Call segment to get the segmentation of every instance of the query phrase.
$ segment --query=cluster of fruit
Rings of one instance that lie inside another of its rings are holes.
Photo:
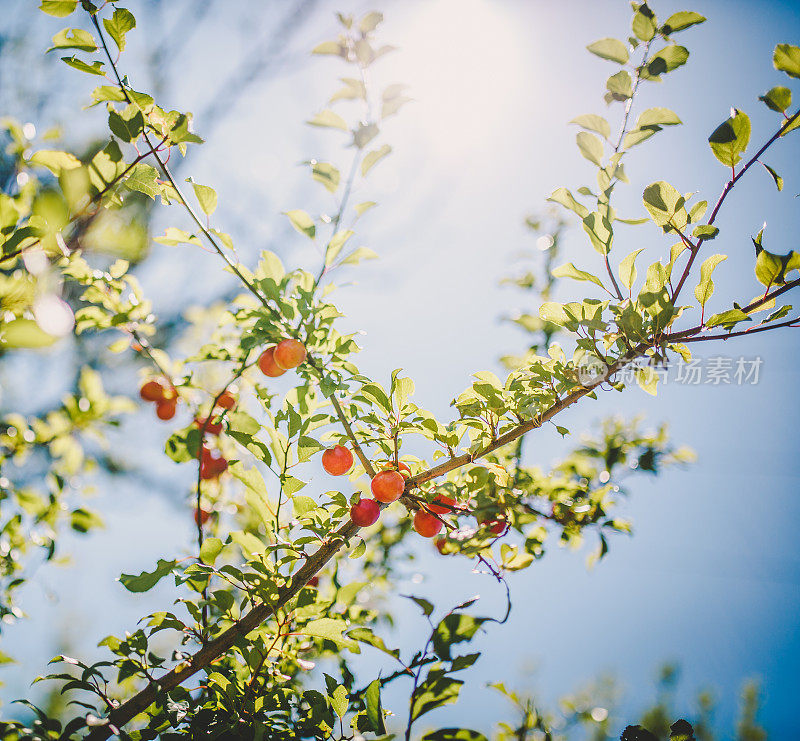
[[[307,359],[307,351],[303,343],[295,339],[286,339],[274,346],[267,349],[259,356],[258,363],[260,369],[267,377],[278,377],[282,375],[288,370],[295,368],[302,364]]]
[[[143,384],[140,389],[140,395],[143,400],[150,402],[154,402],[156,406],[156,414],[160,420],[169,420],[173,418],[176,412],[178,399],[177,391],[171,382],[164,383],[161,379],[150,379]]]
[[[387,463],[371,480],[371,491],[374,498],[361,498],[351,506],[350,514],[352,522],[360,527],[368,527],[379,519],[381,503],[388,504],[400,498],[405,490],[406,480],[411,474],[409,467],[401,462],[396,466],[392,463]],[[424,537],[433,538],[441,531],[443,526],[442,515],[466,511],[452,498],[441,493],[430,503],[422,505],[414,515],[413,525],[417,533]],[[341,444],[323,451],[322,464],[326,472],[334,476],[344,475],[349,472],[353,464],[353,453]],[[486,528],[495,535],[502,535],[506,529],[505,518],[501,515],[480,522]]]

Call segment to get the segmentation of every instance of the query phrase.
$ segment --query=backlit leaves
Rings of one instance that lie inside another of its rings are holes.
[[[616,62],[620,64],[626,64],[629,59],[628,49],[624,43],[614,38],[604,38],[592,43],[587,46],[588,51],[597,56],[607,60]]]
[[[775,68],[786,73],[788,75],[795,78],[800,78],[800,47],[784,43],[776,46],[774,51],[773,60]]]
[[[715,157],[724,165],[732,168],[741,161],[741,156],[745,151],[749,143],[751,132],[751,125],[749,117],[741,111],[733,109],[730,117],[712,132],[708,140]]]

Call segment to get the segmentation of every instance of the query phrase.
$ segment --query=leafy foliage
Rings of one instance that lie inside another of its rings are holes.
[[[630,117],[640,85],[659,81],[688,62],[689,51],[672,37],[706,20],[694,11],[679,11],[661,23],[647,3],[634,3],[629,38],[601,38],[587,47],[592,54],[619,67],[604,85],[607,106],[622,103],[616,137],[608,117],[590,113],[575,117],[577,149],[594,171],[592,184],[557,188],[549,199],[577,218],[591,248],[584,259],[555,266],[565,221],[554,215],[528,222],[544,242],[544,269],[507,280],[543,304],[512,319],[527,335],[523,354],[504,357],[505,379],[485,370],[452,401],[452,419],[440,419],[416,400],[414,382],[396,369],[383,378],[367,377],[357,365],[357,336],[342,329],[332,278],[348,276],[373,250],[350,246],[359,220],[375,203],[350,204],[353,186],[393,152],[381,138],[385,122],[410,101],[402,84],[373,89],[372,68],[394,48],[378,43],[382,13],[338,17],[339,33],[312,50],[347,66],[343,86],[306,123],[343,141],[353,157],[349,168],[312,158],[303,164],[335,209],[293,208],[284,213],[293,229],[320,249],[318,269],[292,267],[268,250],[253,267],[240,263],[232,237],[217,223],[219,198],[214,188],[187,178],[192,194],[174,176],[167,160],[203,143],[188,112],[167,109],[135,87],[118,62],[137,23],[131,10],[72,0],[42,0],[41,11],[76,24],[54,33],[52,45],[66,65],[92,79],[91,105],[106,108],[108,131],[103,142],[83,155],[42,147],[18,123],[6,122],[17,186],[0,195],[0,349],[3,353],[55,343],[62,336],[93,337],[140,364],[143,380],[155,385],[157,415],[168,422],[179,404],[192,411],[193,423],[171,431],[164,452],[176,465],[197,466],[197,484],[187,497],[197,525],[197,548],[188,559],[172,553],[119,580],[132,594],[167,585],[175,599],[171,609],[146,616],[135,630],[100,641],[109,658],[92,664],[58,655],[59,672],[48,675],[79,709],[64,724],[34,707],[35,729],[6,723],[6,737],[167,738],[189,737],[326,738],[368,733],[385,737],[393,723],[381,695],[389,681],[411,679],[405,735],[431,711],[456,702],[469,670],[481,657],[466,644],[508,618],[513,603],[505,575],[534,567],[552,540],[578,547],[590,534],[597,543],[591,563],[608,554],[611,533],[630,533],[631,525],[617,514],[626,473],[658,473],[665,465],[689,462],[691,452],[671,445],[664,426],[645,433],[639,420],[608,419],[549,470],[526,464],[523,437],[551,421],[564,437],[570,431],[552,421],[564,409],[609,387],[624,390],[619,373],[632,360],[691,359],[687,343],[735,336],[733,329],[798,284],[799,253],[773,254],[756,238],[755,276],[767,292],[705,319],[723,254],[703,255],[692,306],[681,293],[705,244],[719,235],[716,218],[729,193],[769,146],[796,127],[800,113],[789,114],[791,89],[776,86],[760,98],[783,118],[777,130],[755,157],[745,159],[752,133],[750,119],[738,108],[708,138],[712,153],[731,173],[715,208],[661,179],[643,189],[643,217],[621,218],[614,204],[632,150],[682,119],[660,105]],[[99,374],[88,366],[62,407],[38,417],[9,413],[0,420],[0,501],[3,505],[2,617],[22,615],[13,598],[32,549],[52,558],[61,521],[83,534],[101,522],[80,500],[81,487],[101,453],[90,447],[134,405],[106,394]],[[441,554],[479,563],[507,593],[507,612],[502,618],[474,615],[472,600],[445,611],[421,597],[412,597],[429,629],[425,643],[407,659],[380,634],[390,621],[382,600],[419,514],[434,517],[444,532],[434,543]],[[157,346],[159,320],[130,269],[149,239],[128,217],[158,203],[189,215],[192,230],[169,225],[156,244],[211,249],[238,287],[221,305],[195,311],[181,351]],[[350,517],[351,507],[367,494],[378,469],[408,469],[401,496],[371,529],[360,529]],[[308,467],[332,443],[347,446],[356,456],[345,483],[315,497],[308,494]],[[642,237],[673,242],[658,262],[636,267],[642,248],[616,261],[615,230],[651,222]],[[377,651],[400,668],[360,686],[351,659],[362,651]],[[552,736],[546,715],[500,686],[523,713],[523,729]],[[792,78],[800,77],[798,47],[778,44],[773,65]],[[598,294],[557,302],[555,283],[567,278]],[[426,739],[482,739],[478,730],[444,728],[427,732]],[[767,316],[758,331],[797,324],[784,306]],[[628,726],[622,738],[664,738],[667,730]],[[671,738],[692,739],[695,729],[682,720],[671,727]],[[645,392],[657,392],[652,368],[636,375]],[[289,370],[292,381],[284,394],[271,381]],[[279,351],[286,348],[297,354],[297,362],[279,364]],[[784,181],[765,164],[779,191]],[[681,328],[694,311],[700,323]],[[353,560],[356,579],[341,565]]]

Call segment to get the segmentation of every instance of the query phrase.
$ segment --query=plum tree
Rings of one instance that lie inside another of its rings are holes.
[[[72,708],[57,719],[37,708],[36,730],[14,720],[0,726],[5,738],[347,738],[414,733],[427,713],[455,702],[479,653],[465,653],[467,643],[509,617],[512,605],[506,575],[534,567],[552,544],[596,540],[595,562],[607,554],[612,534],[631,531],[618,511],[631,472],[653,472],[691,457],[671,443],[664,428],[644,433],[636,423],[611,417],[548,471],[529,463],[522,441],[548,423],[568,437],[556,418],[573,404],[634,384],[655,395],[660,364],[691,359],[691,345],[795,327],[800,321],[782,297],[800,285],[800,253],[769,253],[762,232],[753,238],[755,299],[737,283],[725,284],[723,299],[711,275],[726,256],[708,253],[719,215],[737,185],[800,125],[800,111],[791,112],[791,90],[778,84],[759,98],[777,117],[756,152],[746,155],[753,131],[747,113],[736,108],[708,137],[710,154],[723,165],[726,180],[712,209],[692,191],[657,179],[642,189],[641,218],[621,219],[616,195],[629,181],[624,167],[639,147],[681,119],[661,105],[632,114],[641,89],[688,63],[689,50],[675,40],[706,19],[681,10],[660,21],[647,3],[633,2],[630,31],[589,44],[589,52],[615,66],[603,94],[617,121],[591,112],[576,117],[578,151],[594,168],[592,184],[557,188],[548,199],[576,219],[588,241],[587,268],[556,264],[564,221],[555,217],[546,233],[546,274],[512,281],[543,300],[536,313],[515,320],[530,334],[522,355],[505,357],[506,378],[485,370],[453,401],[453,418],[441,418],[419,403],[413,381],[397,370],[372,378],[357,365],[357,335],[344,328],[332,281],[374,254],[348,245],[360,218],[377,204],[350,200],[392,148],[382,140],[384,125],[409,99],[402,84],[375,89],[373,68],[393,47],[378,42],[382,14],[338,15],[338,34],[313,49],[347,68],[341,87],[309,124],[347,134],[348,170],[316,157],[303,163],[335,208],[289,209],[284,216],[319,260],[309,269],[289,265],[267,249],[255,265],[244,265],[219,219],[215,189],[175,175],[175,162],[202,142],[187,112],[168,110],[126,70],[126,39],[138,23],[130,10],[108,3],[44,0],[40,9],[71,24],[53,35],[53,45],[69,68],[98,84],[88,94],[109,123],[102,146],[80,156],[41,145],[24,125],[6,123],[15,178],[0,196],[1,336],[4,354],[86,335],[124,358],[148,379],[138,391],[166,422],[176,418],[179,399],[187,421],[171,425],[164,454],[193,473],[185,511],[194,513],[193,545],[172,543],[154,567],[119,577],[123,588],[136,595],[162,583],[170,602],[122,635],[102,639],[103,660],[56,657],[63,669],[47,677],[70,694]],[[3,501],[2,616],[4,623],[22,614],[14,601],[33,547],[53,556],[65,514],[74,530],[85,533],[100,519],[70,498],[102,457],[89,444],[135,409],[130,400],[105,394],[101,373],[89,366],[80,372],[76,392],[42,416],[5,415],[0,426]],[[235,286],[222,303],[193,312],[182,340],[160,346],[159,318],[125,260],[109,260],[89,247],[156,198],[188,219],[189,229],[169,226],[155,244],[208,249]],[[475,599],[448,609],[412,595],[426,634],[410,655],[388,645],[386,600],[412,546],[411,530],[434,540],[437,550],[500,584],[507,608],[502,619],[474,614]],[[642,249],[618,257],[614,233],[632,227],[661,257],[638,273]],[[779,43],[772,54],[776,74],[800,79],[800,47]],[[383,708],[383,690],[400,679],[411,682],[406,715]],[[425,733],[426,741],[487,738],[480,730],[447,727]],[[319,456],[326,472],[349,478],[315,491],[307,474]],[[588,286],[573,301],[555,301],[553,285],[568,279]],[[356,659],[362,648],[401,668],[366,669]],[[546,719],[525,705],[527,729],[552,738]],[[673,738],[692,737],[679,720]],[[291,384],[271,381],[292,368]],[[46,493],[32,493],[29,480],[41,481]],[[784,179],[765,165],[778,191]],[[330,673],[311,672],[319,661]]]

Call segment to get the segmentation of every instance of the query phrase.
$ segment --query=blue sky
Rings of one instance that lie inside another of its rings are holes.
[[[486,727],[506,709],[480,682],[497,680],[553,698],[606,670],[618,674],[628,692],[623,709],[631,719],[652,696],[652,679],[663,660],[679,661],[684,671],[680,697],[688,701],[701,686],[716,688],[721,726],[731,728],[740,681],[758,676],[764,692],[763,722],[776,739],[798,730],[794,708],[800,657],[800,561],[796,544],[799,463],[796,451],[798,341],[790,331],[696,349],[699,354],[764,358],[757,386],[665,386],[655,400],[636,389],[584,402],[559,421],[578,434],[608,414],[645,415],[650,424],[668,420],[675,442],[693,447],[699,460],[687,470],[670,470],[657,480],[636,479],[625,513],[635,522],[634,538],[614,538],[608,559],[588,573],[583,555],[553,549],[543,562],[511,579],[515,608],[509,625],[489,629],[476,678],[458,703],[430,720]],[[613,66],[586,53],[585,45],[603,36],[622,36],[628,25],[627,3],[575,1],[569,3],[435,0],[385,4],[384,40],[401,48],[378,68],[380,82],[408,82],[414,100],[386,127],[385,138],[395,150],[353,197],[381,203],[359,226],[357,238],[382,257],[352,272],[336,295],[350,328],[364,331],[360,367],[381,380],[399,366],[416,380],[417,402],[448,418],[450,400],[469,384],[472,371],[497,367],[497,356],[521,347],[525,337],[498,317],[536,308],[497,284],[521,250],[535,245],[523,222],[556,186],[592,185],[592,167],[579,156],[568,120],[581,113],[606,113],[601,93]],[[290,264],[312,265],[317,257],[279,214],[289,208],[332,208],[298,163],[311,157],[349,162],[333,134],[300,125],[336,88],[337,62],[307,57],[306,50],[335,33],[334,6],[318,2],[279,59],[282,74],[254,85],[181,171],[219,191],[218,224],[233,235],[243,256],[274,248]],[[665,130],[632,156],[626,170],[633,181],[619,201],[624,216],[642,215],[641,189],[661,178],[713,202],[727,174],[712,156],[705,139],[734,105],[752,115],[754,146],[768,138],[777,119],[756,97],[788,79],[771,67],[773,45],[800,41],[800,13],[792,3],[697,2],[685,7],[659,2],[653,8],[661,17],[687,7],[710,19],[680,37],[693,53],[687,66],[645,90],[637,109],[660,104],[674,109],[686,125]],[[58,646],[61,622],[71,635],[69,650],[88,656],[104,633],[130,628],[138,617],[172,600],[164,586],[145,596],[127,595],[113,580],[120,571],[139,571],[167,552],[180,552],[192,544],[192,522],[179,494],[130,486],[97,493],[109,527],[91,538],[71,541],[72,566],[42,569],[24,594],[30,618],[5,634],[26,653],[1,692],[4,699],[20,696]],[[766,158],[786,179],[785,190],[777,194],[765,171],[752,171],[728,199],[713,248],[731,255],[716,271],[718,309],[730,297],[748,299],[757,293],[749,238],[767,221],[766,246],[779,254],[797,246],[799,177],[791,167],[800,154],[800,135],[794,134]],[[139,274],[159,313],[165,314],[228,284],[209,255],[158,246]],[[220,19],[181,54],[182,80],[164,92],[170,105],[199,110],[208,90],[237,60],[235,21]],[[469,563],[422,548],[398,591],[433,596],[442,607],[481,592],[483,611],[499,613],[502,595],[488,577],[471,574]],[[179,493],[187,473],[156,459],[165,434],[144,415],[130,431],[168,490]],[[652,262],[672,244],[649,224],[619,234],[617,256],[644,245]],[[543,429],[526,446],[528,461],[546,466],[570,447],[553,430]],[[567,235],[566,259],[599,273],[598,257],[575,228]],[[413,625],[415,608],[398,599],[401,626]],[[177,212],[165,210],[156,227],[185,225]],[[418,644],[418,634],[405,630],[393,639],[409,648]],[[357,12],[373,7],[344,1],[335,7]],[[71,71],[53,67],[53,73],[74,80]],[[583,287],[563,287],[564,300]],[[137,44],[131,36],[134,81]],[[119,391],[135,380],[116,378]]]

